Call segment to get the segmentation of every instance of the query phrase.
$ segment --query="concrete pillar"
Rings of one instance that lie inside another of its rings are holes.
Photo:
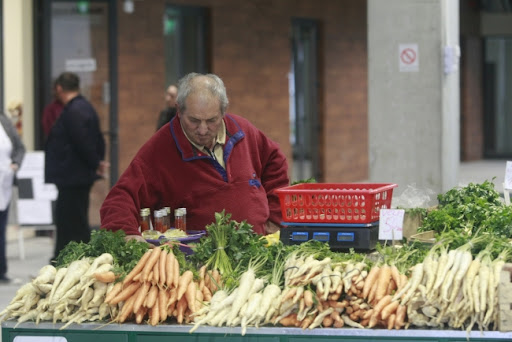
[[[4,111],[17,103],[21,103],[23,109],[22,118],[22,139],[27,149],[33,149],[34,143],[34,129],[35,125],[34,104],[34,91],[33,86],[34,82],[33,29],[32,1],[26,0],[17,1],[13,0],[3,0],[3,21],[4,79]]]
[[[413,184],[420,188],[430,189],[437,193],[443,192],[457,185],[460,149],[459,134],[459,75],[458,68],[459,34],[458,25],[459,21],[458,0],[368,0],[368,67],[369,83],[369,177],[371,182],[393,182],[399,185],[395,194],[399,195],[408,185]],[[449,63],[444,64],[445,52]]]

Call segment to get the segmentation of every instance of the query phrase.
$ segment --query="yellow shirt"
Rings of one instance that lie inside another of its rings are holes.
[[[225,164],[223,158],[223,151],[225,143],[226,137],[226,127],[224,122],[222,119],[222,126],[216,137],[215,142],[213,148],[213,152],[204,146],[199,145],[195,143],[189,138],[184,130],[183,131],[185,135],[192,145],[198,149],[198,150],[215,158],[220,165],[225,169]]]

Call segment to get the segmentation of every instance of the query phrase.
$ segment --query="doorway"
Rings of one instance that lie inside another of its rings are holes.
[[[318,107],[318,74],[317,70],[318,56],[317,40],[318,34],[317,21],[295,17],[292,21],[292,53],[291,70],[289,78],[290,110],[290,140],[293,156],[293,165],[291,179],[292,183],[313,178],[317,181],[321,181],[322,176],[320,167],[319,140],[321,128]]]
[[[484,127],[485,147],[484,152],[486,157],[491,158],[508,158],[512,157],[512,137],[509,132],[512,125],[512,37],[486,37],[484,44],[484,56],[485,60],[484,73]]]
[[[35,0],[34,5],[37,20],[35,24],[35,81],[35,114],[35,136],[37,149],[44,149],[44,137],[41,126],[41,116],[44,107],[53,100],[53,82],[60,73],[67,71],[76,73],[80,78],[80,91],[92,104],[98,113],[101,129],[104,135],[106,144],[106,160],[111,164],[109,179],[95,183],[91,192],[89,217],[91,226],[99,226],[99,209],[111,186],[118,178],[117,70],[116,31],[116,0],[81,1],[45,0],[41,1]]]

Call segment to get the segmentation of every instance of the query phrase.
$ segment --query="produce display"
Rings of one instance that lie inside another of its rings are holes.
[[[498,287],[502,268],[512,257],[512,207],[504,205],[491,181],[454,189],[438,196],[439,204],[435,209],[422,212],[424,217],[419,231],[435,231],[435,242],[403,241],[398,245],[379,244],[373,253],[333,252],[327,244],[313,240],[297,245],[285,246],[279,241],[277,233],[263,237],[253,233],[249,223],[232,221],[230,213],[215,213],[215,221],[206,227],[206,233],[193,248],[194,253],[186,256],[172,240],[157,247],[133,240],[126,242],[122,231],[94,231],[89,243],[70,243],[58,256],[56,265],[43,266],[37,277],[20,288],[8,306],[0,313],[2,320],[63,322],[62,330],[74,323],[97,322],[122,324],[128,322],[140,324],[189,324],[191,334],[202,325],[240,327],[240,334],[245,335],[247,327],[278,326],[318,329],[323,327],[344,328],[414,329],[419,327],[436,329],[497,330],[499,317]]]

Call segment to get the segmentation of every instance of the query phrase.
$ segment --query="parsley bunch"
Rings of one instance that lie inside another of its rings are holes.
[[[63,248],[56,259],[56,267],[63,267],[68,265],[72,262],[80,259],[84,257],[89,257],[94,258],[99,256],[104,253],[109,253],[113,256],[114,262],[114,272],[118,274],[124,274],[131,270],[137,263],[149,247],[147,243],[141,242],[134,240],[125,241],[125,231],[119,230],[114,232],[109,230],[101,229],[92,231],[89,243],[71,241]]]
[[[265,245],[265,240],[259,235],[252,230],[252,226],[245,221],[239,222],[231,219],[231,214],[223,212],[215,214],[215,222],[206,226],[207,233],[194,248],[194,253],[188,258],[197,265],[207,265],[213,269],[218,269],[221,274],[226,275],[232,272],[236,268],[238,273],[247,268],[250,259],[263,255],[267,256],[268,251]]]

